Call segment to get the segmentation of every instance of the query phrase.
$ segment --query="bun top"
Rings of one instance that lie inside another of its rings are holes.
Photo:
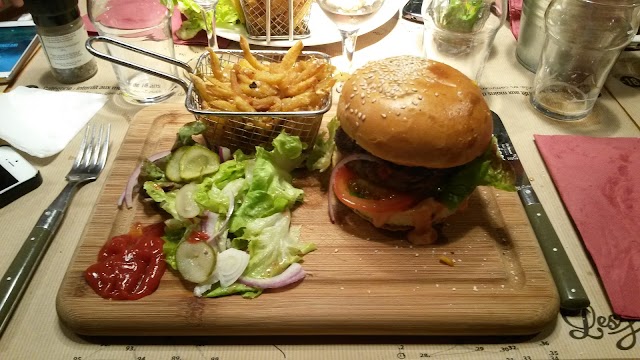
[[[337,113],[342,129],[364,149],[375,156],[400,165],[434,168],[447,168],[462,165],[481,155],[490,143],[493,129],[491,113],[477,85],[459,71],[445,64],[415,56],[400,56],[370,62],[358,70],[344,83],[338,105]]]

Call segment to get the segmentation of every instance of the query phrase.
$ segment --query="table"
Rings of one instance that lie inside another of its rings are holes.
[[[77,336],[58,321],[55,306],[55,295],[106,176],[82,188],[75,197],[66,218],[37,271],[9,326],[0,340],[0,359],[57,359],[82,360],[99,359],[176,360],[193,359],[222,360],[245,359],[415,359],[430,358],[461,359],[623,359],[640,358],[639,323],[615,320],[595,271],[566,212],[533,142],[533,134],[575,134],[599,136],[639,136],[640,88],[626,85],[620,81],[625,69],[614,70],[592,115],[579,123],[563,123],[552,121],[535,112],[527,102],[533,75],[518,64],[515,55],[516,42],[507,28],[499,32],[481,84],[490,107],[502,117],[535,188],[592,302],[591,311],[575,316],[559,315],[556,322],[539,334],[526,337],[476,337],[472,338],[432,337],[333,337],[187,338],[97,338]],[[42,173],[45,182],[37,190],[0,210],[1,240],[4,256],[0,260],[0,272],[4,272],[40,214],[64,186],[64,178],[82,138],[78,135],[63,152],[50,158],[28,158]],[[112,124],[113,155],[120,146],[132,118],[143,107],[126,104],[117,93],[116,81],[110,64],[99,60],[99,74],[84,83],[68,86],[56,83],[50,74],[43,52],[39,51],[16,81],[4,91],[20,85],[35,85],[47,89],[97,92],[111,95],[109,101],[94,118]],[[398,54],[421,54],[422,26],[401,19],[397,16],[370,34],[359,37],[355,66],[370,60]],[[177,57],[183,60],[192,59],[202,48],[177,45]],[[340,44],[330,44],[313,48],[337,57],[341,50]],[[638,64],[640,56],[630,53],[624,56]],[[183,93],[167,101],[181,103],[185,97]],[[103,175],[108,172],[115,156],[111,156]]]

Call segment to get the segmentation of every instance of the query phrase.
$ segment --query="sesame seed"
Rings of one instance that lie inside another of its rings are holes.
[[[387,116],[387,115],[383,113],[382,115],[381,113],[381,117],[383,118],[386,118]]]

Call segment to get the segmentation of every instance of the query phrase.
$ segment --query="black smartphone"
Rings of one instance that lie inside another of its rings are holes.
[[[423,0],[409,0],[403,8],[402,13],[403,18],[411,21],[419,23],[423,23],[423,19],[421,10],[422,8]]]
[[[9,83],[21,69],[37,48],[39,42],[35,26],[32,21],[9,21],[5,22],[0,22],[0,83]]]
[[[22,196],[39,187],[42,183],[42,178],[38,170],[34,167],[17,152],[13,148],[6,146],[0,146],[0,208],[4,207]]]

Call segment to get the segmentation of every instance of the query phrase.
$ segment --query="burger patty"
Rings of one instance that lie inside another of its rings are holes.
[[[377,157],[382,162],[362,161],[354,161],[347,164],[347,167],[353,171],[360,177],[369,181],[374,184],[397,191],[415,194],[421,197],[431,197],[437,194],[441,185],[454,173],[456,168],[439,169],[405,166],[396,164]],[[336,131],[335,140],[336,146],[344,158],[345,157],[352,154],[367,154],[376,157],[361,147],[340,128]]]

